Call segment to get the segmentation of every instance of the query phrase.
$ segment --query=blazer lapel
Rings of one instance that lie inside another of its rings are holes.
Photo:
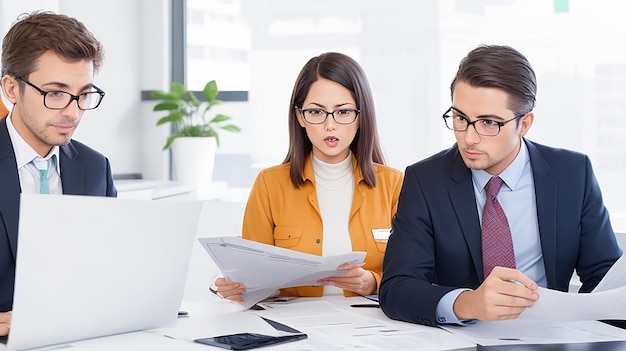
[[[455,214],[461,228],[477,274],[480,281],[483,274],[481,239],[481,229],[478,214],[476,208],[476,203],[473,185],[472,181],[471,172],[465,165],[457,151],[454,159],[454,163],[450,178],[455,182],[447,190],[454,208]]]
[[[557,186],[555,178],[550,173],[550,166],[540,152],[533,143],[524,139],[528,148],[531,165],[533,174],[536,200],[538,223],[542,251],[548,287],[556,287],[556,267],[557,263],[556,252],[556,209],[557,203],[556,192]]]
[[[60,147],[61,152],[59,153],[60,157],[61,175],[63,193],[71,195],[80,195],[85,193],[84,188],[84,165],[80,162],[76,160],[78,154],[71,142],[68,144]]]
[[[6,117],[0,121],[0,192],[3,194],[0,198],[0,214],[5,226],[5,230],[14,258],[17,248],[17,238],[21,187],[19,182],[19,178],[15,155],[6,124]]]

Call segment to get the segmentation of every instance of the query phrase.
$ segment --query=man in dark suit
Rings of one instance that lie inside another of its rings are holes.
[[[389,318],[433,326],[439,323],[462,323],[469,320],[491,320],[514,319],[538,299],[537,286],[567,291],[572,273],[577,271],[582,284],[580,292],[590,292],[621,255],[589,158],[579,153],[540,145],[524,138],[533,123],[536,88],[535,74],[526,58],[514,49],[504,46],[480,46],[469,53],[462,61],[451,85],[452,106],[443,116],[447,127],[455,132],[456,143],[453,147],[407,167],[398,207],[385,255],[380,293],[381,308]],[[492,180],[503,183],[498,193],[487,198],[485,187]],[[491,221],[492,214],[496,206],[503,215]],[[490,242],[491,232],[501,236]],[[495,257],[496,263],[488,261],[487,257]]]
[[[11,112],[0,123],[0,335],[6,335],[10,327],[10,312],[12,308],[17,248],[20,193],[30,193],[66,194],[115,197],[117,193],[113,180],[108,159],[98,152],[71,138],[85,111],[98,107],[105,93],[93,84],[94,74],[102,65],[103,49],[98,40],[76,19],[47,12],[36,12],[29,15],[24,15],[13,25],[4,38],[2,49],[2,73],[1,84],[4,95],[13,105]],[[72,220],[72,214],[68,212],[68,219],[59,219],[61,223],[50,223],[51,227],[62,226],[62,220]]]

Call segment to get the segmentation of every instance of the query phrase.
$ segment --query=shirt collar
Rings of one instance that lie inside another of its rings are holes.
[[[7,128],[15,154],[17,166],[18,170],[29,163],[39,155],[35,151],[19,134],[12,123],[12,111],[7,118]],[[54,146],[44,158],[48,159],[52,158],[53,161],[51,166],[57,173],[60,177],[59,147],[60,146]]]
[[[498,175],[504,182],[505,185],[511,190],[515,190],[518,184],[523,172],[525,164],[529,161],[529,156],[527,147],[523,138],[520,139],[521,146],[519,151],[512,163]],[[482,192],[487,183],[493,176],[484,170],[475,170],[471,169],[474,186]]]

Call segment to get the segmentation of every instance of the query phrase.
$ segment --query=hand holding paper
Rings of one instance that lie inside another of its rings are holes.
[[[626,292],[626,260],[623,256],[618,259],[591,293],[571,293],[541,288],[538,291],[539,298],[533,306],[522,313],[519,318],[523,320],[562,321],[596,320],[605,319],[617,319],[622,320],[626,319],[626,301],[623,297]]]
[[[248,240],[237,237],[218,237],[216,238],[199,238],[200,242],[226,278],[230,280],[243,283],[247,289],[243,295],[244,301],[242,305],[247,308],[270,296],[278,289],[297,286],[318,285],[317,281],[325,278],[344,275],[346,271],[337,269],[342,263],[364,263],[366,252],[352,252],[344,255],[324,256],[313,255]]]

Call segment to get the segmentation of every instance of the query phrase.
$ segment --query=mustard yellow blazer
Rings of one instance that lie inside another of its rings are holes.
[[[244,214],[242,233],[242,238],[312,254],[321,255],[323,244],[323,227],[317,197],[311,157],[305,162],[304,173],[305,183],[298,190],[292,185],[289,175],[289,164],[282,164],[262,170],[258,175],[251,190]],[[374,273],[378,288],[381,280],[383,259],[387,240],[374,240],[372,229],[391,229],[391,220],[397,209],[398,199],[403,179],[403,173],[390,167],[378,164],[374,165],[378,184],[373,188],[366,185],[353,155],[352,164],[354,170],[355,188],[349,224],[349,229],[353,251],[363,251],[367,253],[363,268]],[[280,294],[296,296],[322,296],[324,287],[307,286],[283,289]],[[344,296],[355,296],[355,293],[344,290]]]

